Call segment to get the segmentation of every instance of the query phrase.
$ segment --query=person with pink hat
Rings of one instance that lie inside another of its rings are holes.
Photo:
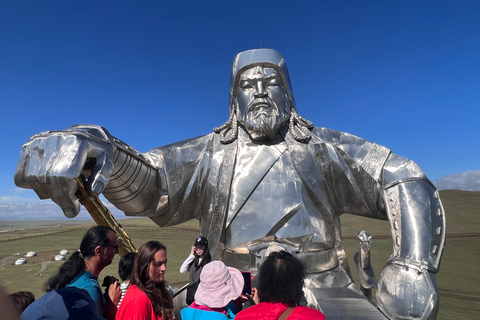
[[[181,316],[183,320],[207,320],[205,319],[218,320],[232,319],[236,316],[227,306],[231,301],[236,299],[241,295],[244,284],[244,279],[240,271],[232,267],[228,267],[221,261],[213,261],[203,267],[200,277],[200,283],[195,294],[195,301],[188,307],[181,310]]]

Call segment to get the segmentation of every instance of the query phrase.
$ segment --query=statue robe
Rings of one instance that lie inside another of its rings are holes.
[[[230,260],[233,254],[249,254],[249,248],[273,241],[290,246],[307,263],[307,272],[312,273],[324,271],[339,266],[349,275],[349,270],[342,243],[339,217],[343,212],[382,219],[388,219],[384,209],[378,205],[382,189],[382,171],[391,153],[388,149],[349,134],[323,128],[315,128],[312,132],[312,139],[307,143],[297,142],[286,132],[276,140],[261,142],[251,141],[247,134],[240,129],[238,139],[230,144],[222,144],[219,140],[219,135],[214,133],[154,149],[148,153],[158,169],[161,183],[161,197],[157,202],[155,213],[149,217],[161,226],[176,224],[195,218],[200,220],[200,233],[208,238],[214,259]],[[248,264],[244,256],[244,262],[236,265],[240,269],[255,269],[255,263]],[[319,267],[319,260],[331,260]]]

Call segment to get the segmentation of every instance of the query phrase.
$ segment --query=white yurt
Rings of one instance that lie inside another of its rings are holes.
[[[36,256],[36,252],[34,251],[29,251],[26,255],[26,257],[32,257]]]
[[[20,258],[16,260],[15,265],[22,265],[26,263],[26,259],[24,258]]]
[[[65,249],[62,249],[60,252],[61,255],[65,255],[69,254],[69,251]]]
[[[56,261],[60,261],[65,260],[65,259],[64,255],[60,254],[58,255],[56,255],[54,259]]]

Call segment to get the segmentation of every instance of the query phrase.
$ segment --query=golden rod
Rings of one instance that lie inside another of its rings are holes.
[[[119,249],[119,253],[121,257],[131,252],[137,252],[130,238],[120,224],[116,220],[112,214],[104,205],[101,201],[98,196],[90,195],[86,190],[83,182],[81,178],[77,178],[78,188],[76,194],[82,204],[90,214],[96,223],[99,225],[107,226],[113,229],[118,234]]]

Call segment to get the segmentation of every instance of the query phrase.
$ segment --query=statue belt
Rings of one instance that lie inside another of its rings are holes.
[[[295,256],[305,265],[307,273],[313,273],[324,272],[336,268],[339,264],[337,254],[335,248],[332,249],[309,252],[290,252]],[[251,253],[240,253],[226,250],[223,255],[223,262],[228,266],[234,267],[242,271],[250,270],[251,271],[257,270],[262,261],[260,261],[256,255]]]

